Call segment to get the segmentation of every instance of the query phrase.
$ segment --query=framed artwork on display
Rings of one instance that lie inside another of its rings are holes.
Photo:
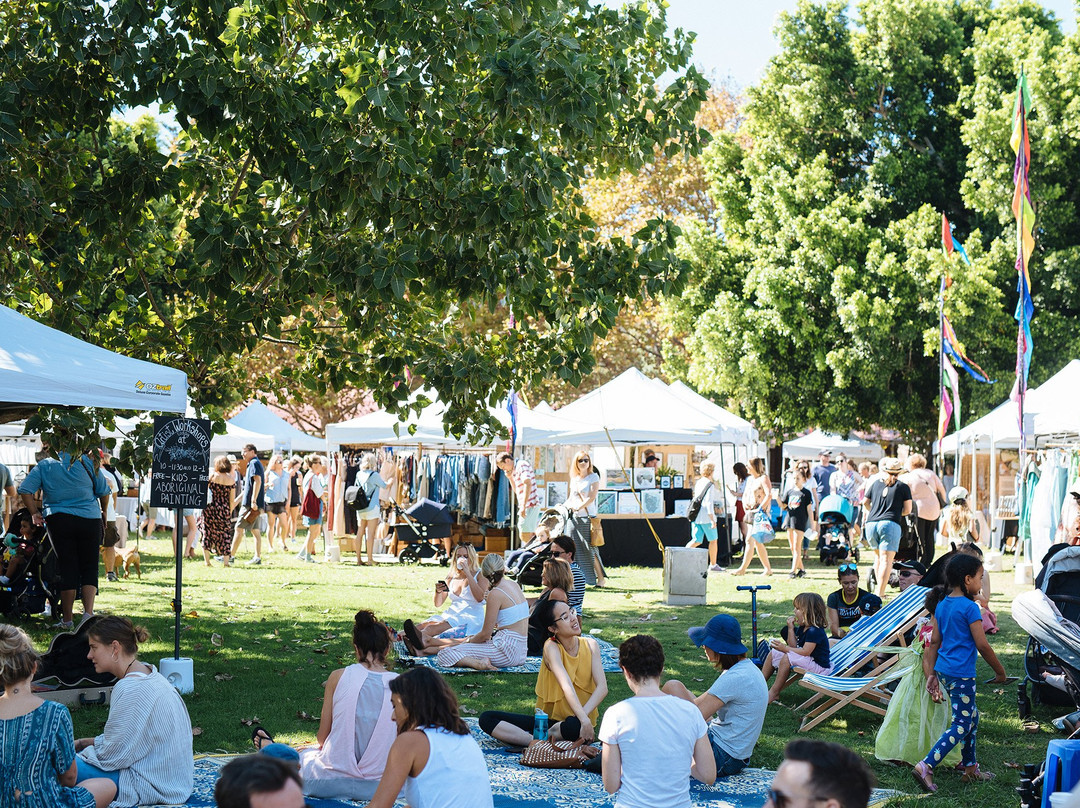
[[[678,453],[670,453],[666,465],[670,468],[679,473],[685,475],[687,471],[687,460],[685,454]]]
[[[615,469],[605,469],[604,483],[604,487],[609,488],[629,487],[629,479],[626,472],[621,468]]]
[[[640,491],[641,507],[643,514],[664,514],[664,502],[663,491],[660,489],[653,488]]]
[[[562,504],[568,499],[568,482],[562,481],[549,481],[546,485],[546,507],[554,507]]]
[[[672,477],[667,475],[666,475],[659,478],[660,484],[661,489],[670,489],[672,486]]]
[[[651,468],[634,468],[634,487],[637,489],[651,489],[656,487],[656,476],[655,469]]]
[[[690,505],[692,501],[691,499],[674,500],[674,516],[687,517]]]
[[[598,515],[615,515],[618,491],[602,490],[597,493],[597,507]]]
[[[617,493],[617,501],[616,512],[619,514],[639,514],[640,512],[637,499],[634,492],[630,491],[621,491]]]
[[[684,488],[684,475],[680,474],[675,474],[677,475],[673,475],[672,482],[672,488]]]

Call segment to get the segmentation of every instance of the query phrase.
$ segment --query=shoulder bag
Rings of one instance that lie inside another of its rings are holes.
[[[305,493],[301,505],[301,514],[310,519],[318,519],[321,515],[321,500],[313,491],[313,486],[310,484],[305,487]]]
[[[705,496],[713,485],[713,481],[711,479],[698,495],[694,497],[687,511],[687,519],[691,522],[695,521],[699,513]]]

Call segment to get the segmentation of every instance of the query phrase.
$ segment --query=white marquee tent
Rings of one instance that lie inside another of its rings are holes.
[[[782,456],[786,459],[796,459],[815,458],[824,450],[829,450],[835,455],[841,453],[856,461],[877,461],[886,454],[879,444],[854,437],[847,438],[820,430],[815,430],[806,435],[783,443]]]
[[[563,433],[550,442],[565,445],[603,445],[609,441],[619,444],[642,444],[712,445],[738,441],[744,436],[737,430],[725,426],[713,415],[688,402],[665,385],[647,377],[636,368],[631,368],[605,384],[557,410],[555,415],[592,425],[588,429]]]
[[[0,409],[23,411],[42,405],[68,406],[182,413],[186,410],[187,392],[187,377],[182,371],[121,355],[46,326],[5,306],[0,306]]]
[[[228,421],[229,424],[257,433],[272,435],[276,445],[289,444],[292,452],[316,452],[325,450],[326,443],[325,439],[307,434],[273,412],[268,406],[258,401],[253,401]]]

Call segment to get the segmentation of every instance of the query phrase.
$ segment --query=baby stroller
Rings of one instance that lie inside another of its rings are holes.
[[[58,568],[55,546],[46,527],[37,527],[31,539],[27,541],[21,535],[21,522],[32,517],[26,508],[15,511],[9,523],[4,547],[8,559],[18,556],[21,562],[18,572],[12,576],[7,584],[0,586],[0,612],[7,618],[26,618],[44,612],[47,604],[56,609]]]
[[[850,531],[855,518],[854,508],[848,500],[838,495],[830,495],[823,498],[819,507],[819,536],[818,545],[820,562],[827,565],[838,563],[850,555],[857,563],[859,559],[859,548],[852,546],[850,539]]]
[[[453,519],[448,506],[425,498],[404,510],[395,504],[394,512],[405,521],[391,526],[396,533],[396,538],[407,545],[400,553],[398,557],[399,562],[405,564],[418,564],[425,558],[436,558],[443,567],[449,565],[449,557],[444,546],[443,539],[451,538]]]
[[[1031,686],[1030,704],[1044,704],[1080,710],[1080,625],[1080,553],[1080,547],[1073,546],[1060,551],[1049,560],[1039,578],[1040,588],[1020,594],[1013,602],[1012,613],[1017,623],[1030,635],[1025,654],[1025,679],[1020,688],[1019,699],[1022,715],[1028,708],[1027,687]]]
[[[508,558],[507,574],[520,585],[540,586],[543,563],[551,557],[550,541],[534,539],[523,548],[510,554]],[[567,531],[572,531],[573,524],[568,510],[560,505],[546,509],[538,518],[538,526],[547,527],[551,538],[562,535],[570,535]]]

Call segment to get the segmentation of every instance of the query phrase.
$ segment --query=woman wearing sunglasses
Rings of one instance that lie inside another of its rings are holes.
[[[827,603],[830,637],[837,640],[846,634],[850,626],[863,616],[873,614],[882,608],[882,601],[878,596],[860,588],[858,566],[854,563],[843,563],[838,566],[837,574],[840,588],[828,596]]]
[[[597,587],[606,586],[606,575],[599,554],[599,548],[604,542],[600,528],[596,500],[600,485],[600,478],[593,465],[589,453],[581,451],[575,454],[570,470],[569,495],[565,505],[572,510],[574,523],[580,537],[592,548],[593,563]]]

